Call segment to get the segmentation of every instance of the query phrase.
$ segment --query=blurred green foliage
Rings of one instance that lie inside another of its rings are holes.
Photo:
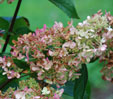
[[[54,21],[59,21],[63,22],[66,27],[67,22],[70,21],[70,17],[69,19],[67,15],[66,17],[66,14],[62,12],[62,11],[47,0],[23,0],[22,3],[18,16],[22,16],[27,17],[30,21],[31,29],[36,29],[37,27],[42,28],[43,26],[43,24],[47,24],[48,27],[51,27],[54,23]],[[95,13],[99,10],[102,9],[103,12],[108,11],[110,11],[112,15],[113,13],[113,9],[112,4],[113,6],[113,0],[75,0],[75,3],[78,14],[79,15],[81,19],[79,20],[74,20],[74,24],[76,25],[79,21],[85,20],[88,15],[91,15]],[[6,2],[6,1],[2,4],[0,4],[0,16],[6,16],[11,17],[13,14],[18,0],[15,0],[14,3],[13,3],[9,5]]]

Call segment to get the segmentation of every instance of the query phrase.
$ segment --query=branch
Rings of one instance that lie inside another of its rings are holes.
[[[9,43],[10,37],[11,35],[9,33],[13,31],[14,24],[19,10],[22,0],[18,0],[18,3],[13,17],[8,31],[8,35],[7,34],[6,40],[4,46],[2,50],[2,53],[5,52],[5,51],[7,47],[8,41]]]

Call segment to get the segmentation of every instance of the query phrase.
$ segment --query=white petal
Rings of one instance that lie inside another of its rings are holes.
[[[83,26],[83,24],[82,23],[78,23],[79,26]]]
[[[25,93],[23,92],[18,92],[15,94],[15,98],[18,99],[25,99]]]
[[[88,21],[90,18],[90,16],[87,16]]]
[[[11,65],[11,63],[9,62],[7,62],[7,66],[10,67]]]

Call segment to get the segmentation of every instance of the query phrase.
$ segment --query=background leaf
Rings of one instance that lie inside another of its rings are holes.
[[[63,99],[73,99],[73,97],[65,94],[63,94],[63,97],[62,95]]]
[[[8,30],[9,24],[10,23],[6,20],[4,18],[0,17],[0,30]]]
[[[15,32],[18,28],[25,27],[29,27],[30,25],[30,24],[27,18],[23,17],[19,17],[21,18],[17,18],[14,25],[13,32]]]
[[[64,88],[64,92],[66,95],[73,96],[74,91],[73,93],[74,89],[74,81],[68,81],[63,88]]]
[[[90,99],[91,95],[91,89],[90,82],[88,80],[85,92],[83,99]]]
[[[3,71],[1,67],[0,69],[0,86],[7,80],[8,80],[6,75],[2,75]]]
[[[61,9],[63,11],[71,18],[75,18],[79,19],[79,17],[76,10],[75,5],[73,0],[48,0],[51,2]]]
[[[17,66],[22,69],[25,70],[30,68],[28,64],[24,61],[16,59],[13,59],[13,60],[16,65]]]
[[[2,90],[4,93],[9,87],[13,88],[17,88],[19,84],[19,79],[14,79],[10,81]]]
[[[82,69],[80,70],[81,76],[79,77],[80,78],[75,80],[74,93],[74,99],[85,99],[83,98],[84,96],[86,87],[88,78],[88,73],[87,69],[86,64],[82,64]]]

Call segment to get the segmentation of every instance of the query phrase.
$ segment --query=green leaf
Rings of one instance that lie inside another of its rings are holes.
[[[14,63],[20,68],[24,70],[28,70],[30,68],[28,64],[24,61],[16,59],[13,59]]]
[[[83,99],[90,99],[91,95],[91,89],[90,82],[88,81],[85,92],[84,97]]]
[[[1,57],[6,56],[11,56],[11,53],[0,53],[0,55]]]
[[[0,17],[0,30],[8,30],[9,24],[10,23],[6,20],[4,18]]]
[[[79,17],[76,10],[75,5],[73,0],[48,0],[51,2],[61,9],[63,11],[71,18],[75,18],[79,19]]]
[[[28,34],[29,32],[33,32],[27,27],[21,27],[19,28],[15,30],[17,31],[15,31],[17,35],[20,34],[18,35]]]
[[[29,27],[30,24],[29,23],[28,19],[24,17],[19,17],[21,18],[17,18],[14,25],[13,32],[14,32],[18,31],[16,30],[23,27]]]
[[[63,99],[73,99],[73,97],[65,94],[62,95]]]
[[[0,75],[0,86],[7,80],[8,80],[6,75]]]
[[[87,69],[86,64],[82,64],[82,69],[80,70],[81,76],[79,77],[80,78],[75,80],[74,93],[74,99],[84,99],[84,96],[87,83],[88,77],[88,73]]]
[[[8,80],[6,75],[2,75],[3,71],[1,67],[0,69],[0,86],[7,80]]]
[[[64,92],[66,95],[73,96],[74,86],[74,81],[68,81],[63,88],[64,90]]]
[[[16,89],[18,87],[19,83],[19,79],[13,78],[14,79],[10,79],[10,80],[2,90],[4,93],[8,88],[12,87],[10,88],[15,88]]]

